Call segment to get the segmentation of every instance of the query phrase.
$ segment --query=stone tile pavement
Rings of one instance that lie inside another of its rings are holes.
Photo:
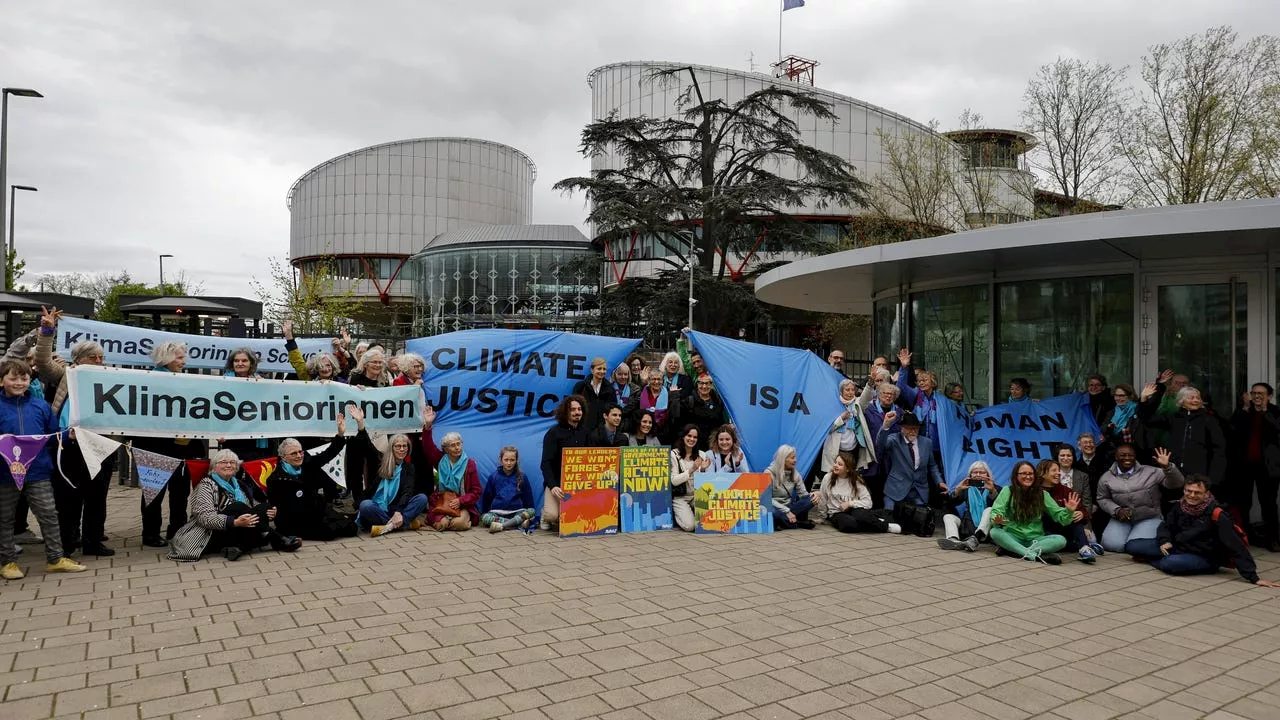
[[[677,533],[571,540],[546,535],[409,533],[306,546],[294,556],[265,552],[231,563],[219,558],[179,565],[140,545],[136,490],[112,488],[108,527],[117,556],[90,560],[87,574],[46,578],[37,548],[23,554],[29,577],[0,587],[0,718],[137,718],[328,720],[419,717],[443,720],[514,719],[890,718],[965,720],[973,718],[1196,718],[1272,720],[1280,716],[1280,592],[1248,586],[1233,572],[1199,578],[1171,579],[1121,557],[1106,556],[1095,566],[1049,567],[977,553],[940,552],[931,541],[893,536],[843,536],[825,528],[759,537],[704,537]],[[1276,555],[1260,556],[1264,576],[1280,576]]]

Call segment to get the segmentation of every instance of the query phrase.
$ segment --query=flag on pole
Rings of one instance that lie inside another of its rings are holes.
[[[6,461],[11,475],[17,488],[22,490],[29,467],[39,455],[51,435],[16,435],[6,434],[0,436],[0,457]]]
[[[335,457],[323,466],[325,473],[338,485],[344,488],[346,487],[345,473],[345,453],[339,452]],[[317,455],[323,452],[329,448],[330,444],[325,444],[308,450],[307,454],[311,456]]]
[[[76,429],[75,438],[78,444],[90,478],[96,477],[101,470],[103,461],[116,452],[122,443],[88,430]]]
[[[805,0],[783,0],[783,11],[804,7],[805,5]]]
[[[278,458],[271,457],[242,463],[242,469],[264,492],[267,487],[267,479],[275,470]]]
[[[131,454],[138,473],[140,484],[142,488],[144,505],[150,505],[164,488],[182,465],[183,460],[144,450],[133,449]]]

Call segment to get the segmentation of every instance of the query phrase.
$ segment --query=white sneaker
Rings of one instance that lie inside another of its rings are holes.
[[[888,533],[895,534],[902,534],[902,528],[900,524],[894,523],[887,523],[887,529]]]

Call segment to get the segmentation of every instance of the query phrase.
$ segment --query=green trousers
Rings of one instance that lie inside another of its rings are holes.
[[[1061,535],[1047,535],[1028,540],[999,527],[993,527],[989,535],[994,544],[1019,557],[1024,557],[1037,550],[1041,553],[1059,552],[1067,546],[1067,540]]]

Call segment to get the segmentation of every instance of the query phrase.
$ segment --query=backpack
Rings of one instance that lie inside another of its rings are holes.
[[[1237,522],[1234,515],[1232,515],[1232,527],[1235,533],[1248,551],[1249,548],[1249,540],[1247,534]],[[1224,511],[1222,507],[1215,507],[1211,512],[1212,521],[1217,524]],[[1232,568],[1236,567],[1234,558],[1234,554],[1228,552],[1227,567]]]
[[[893,511],[894,521],[902,527],[903,533],[912,533],[919,537],[932,537],[936,529],[936,521],[934,512],[929,506],[908,502],[895,503]]]

